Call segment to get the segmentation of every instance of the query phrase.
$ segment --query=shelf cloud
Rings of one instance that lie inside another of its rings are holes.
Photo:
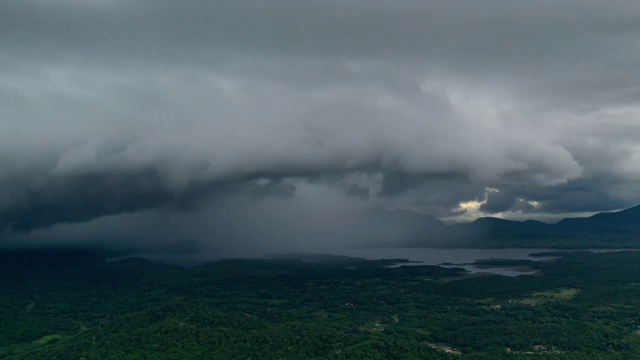
[[[474,215],[537,216],[618,209],[640,203],[640,8],[635,1],[553,1],[517,2],[501,0],[447,2],[403,0],[214,1],[117,0],[75,1],[7,0],[0,14],[0,201],[0,230],[6,239],[87,236],[105,234],[96,223],[118,221],[118,237],[150,237],[167,217],[179,218],[189,236],[215,233],[208,222],[224,218],[224,237],[259,238],[259,231],[241,233],[237,225],[268,218],[273,237],[284,237],[290,228],[297,238],[308,229],[331,236],[331,229],[340,228],[345,238],[354,234],[348,223],[321,213],[345,211],[364,229],[367,217],[353,214],[366,208],[406,209],[456,221]],[[460,204],[478,202],[473,215]],[[185,234],[185,230],[167,231],[171,237]]]

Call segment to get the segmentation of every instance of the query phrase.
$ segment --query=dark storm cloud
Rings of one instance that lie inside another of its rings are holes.
[[[201,210],[204,202],[214,200],[223,201],[231,194],[247,194],[248,201],[260,201],[266,198],[278,198],[291,197],[295,191],[295,186],[283,183],[281,179],[240,179],[230,182],[205,182],[188,184],[178,191],[166,184],[154,170],[131,172],[75,175],[58,177],[47,177],[34,181],[6,182],[2,184],[3,194],[2,211],[0,211],[0,225],[6,230],[17,232],[26,232],[62,223],[81,223],[105,216],[123,214],[152,209],[163,209],[179,212],[191,212]]]
[[[181,2],[164,0],[28,1],[8,0],[0,7],[0,80],[0,226],[5,229],[28,230],[122,215],[133,220],[139,212],[210,213],[234,223],[263,214],[241,206],[232,220],[221,210],[239,201],[260,199],[266,208],[286,214],[305,213],[293,205],[268,205],[302,198],[305,189],[328,186],[341,192],[335,206],[375,206],[411,210],[447,217],[469,214],[460,203],[480,201],[479,213],[553,213],[608,210],[640,202],[640,145],[640,102],[640,8],[635,1],[476,1],[304,0]],[[299,200],[311,209],[307,219],[319,219],[324,200],[326,189]],[[285,215],[276,222],[285,228],[298,226],[297,234],[303,234],[304,226],[287,224]],[[137,220],[146,231],[154,227],[152,220]],[[341,221],[318,221],[328,227]],[[305,219],[306,226],[322,232]]]
[[[464,174],[446,173],[418,174],[408,174],[397,172],[385,172],[383,176],[382,188],[379,194],[382,196],[392,196],[400,194],[415,188],[427,182],[439,183],[443,183],[451,185],[455,183],[461,183],[468,185],[470,182],[469,176]]]
[[[559,185],[546,187],[534,187],[502,185],[499,191],[492,191],[487,194],[486,200],[478,209],[487,214],[508,213],[537,214],[557,214],[554,218],[559,219],[564,214],[599,212],[628,208],[637,205],[638,201],[637,195],[640,190],[640,186],[637,181],[631,181],[611,176],[604,178],[585,177]]]
[[[15,231],[26,231],[56,224],[60,222],[80,222],[90,220],[100,216],[140,210],[163,205],[172,200],[172,194],[163,188],[156,174],[150,172],[137,174],[80,175],[76,176],[50,179],[44,183],[30,186],[23,184],[3,184],[3,188],[9,188],[15,200],[10,204],[4,204],[4,208],[0,212],[0,220],[3,225]]]
[[[540,202],[540,206],[535,210],[539,212],[558,213],[560,214],[571,212],[596,212],[628,208],[637,205],[638,201],[636,195],[640,189],[637,181],[630,182],[617,180],[601,181],[586,178],[586,179],[574,181],[564,185],[543,189],[533,189],[528,191],[525,196]]]
[[[514,195],[510,193],[503,189],[502,191],[498,191],[490,192],[487,197],[486,201],[481,205],[479,209],[483,212],[492,214],[507,211],[512,209],[516,204],[516,199]]]

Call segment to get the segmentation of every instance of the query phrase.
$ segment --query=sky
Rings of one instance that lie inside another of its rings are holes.
[[[404,230],[367,217],[371,209],[405,210],[432,215],[449,222],[466,221],[482,216],[552,220],[566,216],[621,209],[640,204],[640,4],[634,0],[535,0],[469,0],[451,1],[413,0],[218,0],[214,1],[124,0],[2,0],[0,8],[0,242],[22,244],[56,242],[153,242],[184,238],[200,238],[221,249],[317,247],[380,234],[401,237]]]

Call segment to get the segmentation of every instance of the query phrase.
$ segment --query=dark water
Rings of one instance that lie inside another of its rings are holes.
[[[370,249],[349,249],[331,252],[335,255],[342,255],[373,260],[378,259],[405,259],[415,262],[410,265],[440,265],[444,263],[449,263],[454,265],[444,265],[464,268],[472,273],[485,272],[508,276],[515,276],[536,273],[534,272],[525,272],[512,268],[478,268],[469,264],[479,259],[495,258],[522,259],[537,261],[545,260],[545,258],[532,257],[528,255],[536,252],[555,251],[555,249],[531,249],[521,248],[499,249],[469,249],[465,248],[453,249],[411,248],[374,248]],[[195,266],[222,258],[219,253],[205,253],[189,255],[150,255],[140,254],[139,256],[158,261],[186,266]],[[266,254],[256,254],[248,258],[265,258]]]
[[[419,261],[426,265],[436,265],[444,263],[460,264],[469,263],[479,259],[497,258],[512,259],[523,259],[537,261],[542,259],[535,257],[530,257],[529,254],[553,251],[558,251],[555,249],[544,249],[516,248],[494,249],[471,249],[467,248],[445,249],[423,248],[374,248],[370,249],[353,249],[345,250],[339,254],[370,259],[407,259],[413,261]]]
[[[371,260],[384,259],[405,259],[415,262],[411,264],[400,264],[404,266],[427,265],[440,265],[446,267],[461,267],[472,273],[490,273],[507,276],[517,276],[537,273],[534,271],[524,271],[518,268],[499,267],[491,268],[480,268],[470,264],[476,260],[493,258],[508,259],[522,259],[536,261],[543,261],[552,259],[543,257],[531,257],[529,254],[553,251],[565,251],[551,248],[512,248],[490,249],[459,248],[451,249],[422,248],[372,248],[368,249],[345,249],[331,252],[331,254],[363,258]],[[157,261],[185,266],[195,266],[227,257],[265,258],[270,256],[261,253],[252,255],[236,256],[223,255],[216,252],[203,252],[198,254],[184,255],[159,255],[139,254],[138,256]],[[625,249],[612,250],[604,249],[590,249],[585,251],[598,252],[621,251]]]
[[[422,248],[373,248],[371,249],[363,249],[345,250],[339,254],[370,259],[406,259],[417,262],[411,265],[440,265],[444,263],[452,264],[454,265],[443,265],[449,267],[461,267],[472,273],[484,272],[507,276],[514,276],[537,273],[534,271],[522,271],[515,268],[495,267],[497,268],[480,268],[469,264],[474,262],[475,260],[493,258],[510,259],[522,259],[536,261],[550,260],[549,258],[533,257],[529,256],[530,254],[550,251],[558,251],[554,249],[507,248],[503,249],[472,249],[468,248],[446,249]]]

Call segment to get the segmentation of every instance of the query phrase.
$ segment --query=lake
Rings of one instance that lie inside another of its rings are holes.
[[[530,254],[543,252],[564,251],[573,251],[548,248],[504,248],[492,249],[458,248],[368,248],[366,249],[344,249],[327,253],[334,255],[348,256],[372,260],[385,259],[407,259],[414,263],[397,264],[401,266],[434,265],[446,267],[460,267],[472,273],[489,273],[507,276],[529,275],[537,273],[537,271],[527,271],[517,267],[478,267],[471,264],[476,260],[493,258],[506,259],[520,259],[536,261],[546,261],[554,259],[549,257],[531,257]],[[242,256],[237,256],[215,252],[202,252],[197,254],[181,255],[153,254],[136,254],[138,256],[152,260],[189,267],[196,266],[223,258],[235,257],[258,258],[266,258],[271,256],[262,253]],[[624,251],[630,249],[586,249],[577,251],[606,252],[617,251]],[[126,256],[118,258],[112,258],[110,261],[131,257]]]
[[[333,255],[341,255],[362,258],[371,260],[382,259],[405,259],[415,262],[410,264],[400,264],[409,266],[422,265],[439,265],[446,263],[453,265],[442,265],[446,267],[461,267],[472,273],[485,272],[508,276],[516,276],[536,273],[534,271],[523,271],[516,268],[497,267],[493,268],[481,268],[471,265],[475,260],[491,258],[522,259],[537,261],[547,260],[550,258],[530,257],[529,254],[551,251],[558,251],[557,249],[523,248],[483,249],[462,248],[450,249],[426,248],[371,248],[367,249],[345,249],[332,252]],[[139,256],[153,260],[186,266],[196,266],[208,262],[217,260],[223,257],[218,253],[205,253],[189,255],[161,255],[157,254],[151,255],[140,254]],[[255,258],[263,258],[267,255],[249,256]]]
[[[520,259],[536,261],[544,261],[551,258],[539,257],[531,257],[530,254],[552,251],[558,251],[557,249],[531,248],[516,248],[482,249],[461,248],[449,249],[427,248],[372,248],[368,249],[354,249],[344,250],[338,254],[341,255],[365,258],[370,260],[381,259],[405,259],[416,262],[410,265],[440,265],[444,263],[453,265],[444,265],[444,267],[461,267],[472,273],[490,273],[507,276],[516,276],[536,273],[536,271],[522,271],[516,268],[503,267],[481,268],[471,265],[475,260],[492,258],[509,259]]]

